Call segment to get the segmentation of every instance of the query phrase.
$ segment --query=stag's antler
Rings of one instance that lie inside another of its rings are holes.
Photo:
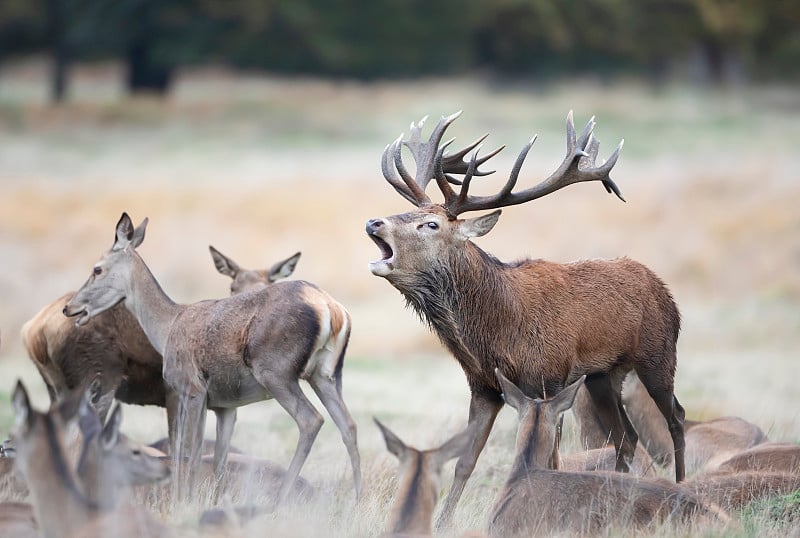
[[[491,209],[522,203],[542,197],[574,183],[599,180],[609,193],[613,193],[624,201],[622,194],[609,175],[619,156],[624,140],[617,147],[606,162],[598,166],[594,165],[599,151],[599,141],[593,136],[594,116],[589,121],[578,138],[576,135],[571,110],[567,117],[566,127],[567,133],[567,151],[561,166],[546,179],[533,187],[517,192],[512,192],[524,161],[536,138],[532,138],[522,149],[503,188],[496,195],[484,196],[471,196],[468,192],[472,177],[472,162],[477,160],[477,149],[474,154],[463,179],[460,192],[456,195],[446,183],[445,171],[441,168],[435,168],[436,179],[445,197],[444,207],[449,216],[453,217],[468,211]]]
[[[472,150],[479,146],[488,135],[488,133],[466,147],[452,154],[442,155],[443,151],[454,139],[448,141],[438,148],[446,128],[461,115],[460,111],[448,117],[441,117],[427,141],[422,143],[421,132],[427,117],[422,118],[417,124],[412,123],[410,127],[410,135],[408,140],[403,140],[403,134],[385,148],[382,157],[382,171],[385,178],[402,196],[418,207],[432,203],[425,191],[428,184],[437,175],[436,170],[440,170],[445,182],[461,185],[461,182],[449,174],[466,174],[472,165],[472,175],[481,176],[491,174],[495,171],[483,172],[476,168],[500,151],[502,147],[481,158],[473,158],[470,163],[463,161],[463,157]],[[413,178],[402,162],[402,148],[403,144],[410,149],[416,165],[416,174]]]
[[[599,180],[609,193],[613,193],[624,201],[621,191],[609,176],[610,171],[616,163],[624,141],[616,148],[607,161],[599,166],[594,165],[599,151],[599,141],[593,136],[594,118],[590,119],[580,136],[576,136],[571,110],[567,117],[567,151],[563,162],[553,174],[536,186],[517,192],[512,192],[524,161],[536,138],[531,139],[522,149],[503,188],[496,195],[484,196],[468,195],[472,177],[494,173],[477,170],[479,166],[501,151],[505,146],[500,147],[482,157],[478,157],[480,145],[488,135],[483,136],[465,148],[452,154],[443,154],[452,139],[439,146],[444,131],[460,115],[460,111],[448,117],[442,117],[427,142],[422,143],[420,134],[425,118],[416,125],[411,124],[411,134],[408,141],[403,141],[402,136],[385,148],[382,161],[382,167],[385,178],[403,196],[417,206],[432,204],[424,190],[434,177],[445,198],[443,206],[451,218],[468,211],[490,209],[523,203],[546,195],[574,183]],[[403,143],[411,150],[417,165],[416,177],[412,178],[402,163],[401,152]],[[457,194],[449,184],[462,185]],[[471,150],[475,150],[468,162],[463,159]],[[450,174],[464,175],[462,180],[455,179]]]

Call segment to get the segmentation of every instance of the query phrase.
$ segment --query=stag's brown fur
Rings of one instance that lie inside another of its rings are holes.
[[[683,410],[673,393],[680,316],[676,304],[664,283],[646,266],[629,259],[593,260],[562,264],[533,259],[504,264],[469,241],[489,232],[500,217],[500,210],[476,218],[458,219],[460,213],[524,203],[580,181],[601,181],[608,191],[623,197],[608,175],[617,159],[619,147],[603,165],[595,166],[599,144],[592,133],[593,119],[578,138],[570,112],[567,123],[567,153],[558,170],[538,185],[513,193],[516,177],[533,140],[523,149],[505,186],[495,195],[477,196],[467,193],[473,175],[486,175],[476,168],[494,153],[477,159],[477,151],[469,163],[460,159],[481,141],[447,156],[439,145],[445,129],[458,115],[440,119],[428,142],[421,142],[421,124],[413,125],[409,140],[399,139],[385,149],[382,169],[385,178],[401,195],[419,208],[415,211],[368,221],[365,229],[381,250],[383,258],[369,264],[373,274],[386,278],[428,324],[463,367],[471,390],[470,425],[475,433],[473,445],[457,463],[455,480],[440,520],[447,524],[485,443],[502,402],[493,370],[499,368],[530,395],[552,395],[582,374],[588,375],[586,385],[617,450],[616,470],[626,471],[634,454],[637,434],[620,401],[621,381],[630,370],[637,371],[669,426],[676,458],[675,480],[683,480]],[[416,177],[412,178],[402,163],[401,146],[407,146],[416,160]],[[443,204],[434,204],[424,190],[434,177],[445,198]],[[454,178],[448,174],[463,174],[461,191],[456,194],[450,186]]]

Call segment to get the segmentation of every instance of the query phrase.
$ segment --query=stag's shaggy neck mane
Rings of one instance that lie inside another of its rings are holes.
[[[503,352],[494,345],[497,333],[530,329],[524,327],[525,316],[518,314],[519,304],[513,292],[512,277],[506,272],[519,264],[506,264],[487,253],[468,240],[462,249],[454,249],[443,253],[437,264],[432,264],[427,270],[390,278],[391,283],[404,295],[406,301],[431,328],[461,364],[472,386],[477,385],[499,390],[495,381],[493,371],[495,367],[506,364],[508,358],[499,354]]]

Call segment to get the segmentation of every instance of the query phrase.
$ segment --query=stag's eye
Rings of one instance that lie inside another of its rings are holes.
[[[428,222],[427,225],[429,229],[435,230],[439,229],[439,227],[438,223],[434,222]]]
[[[141,451],[138,449],[134,449],[133,448],[132,453],[135,456],[139,456],[141,455]]]
[[[93,268],[93,274],[96,275],[100,275],[102,272],[102,268],[98,266],[97,266]]]

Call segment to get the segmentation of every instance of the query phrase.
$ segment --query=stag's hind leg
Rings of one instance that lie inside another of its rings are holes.
[[[676,482],[682,482],[685,476],[685,469],[684,456],[685,448],[684,427],[685,411],[674,395],[673,383],[671,379],[667,382],[659,376],[637,370],[638,376],[667,422],[668,428],[673,442]]]
[[[630,472],[630,464],[633,459],[638,436],[623,407],[620,394],[621,382],[617,383],[611,376],[616,374],[604,373],[590,374],[586,379],[585,385],[597,410],[597,414],[605,429],[610,431],[616,452],[616,464],[615,469],[620,472]]]

